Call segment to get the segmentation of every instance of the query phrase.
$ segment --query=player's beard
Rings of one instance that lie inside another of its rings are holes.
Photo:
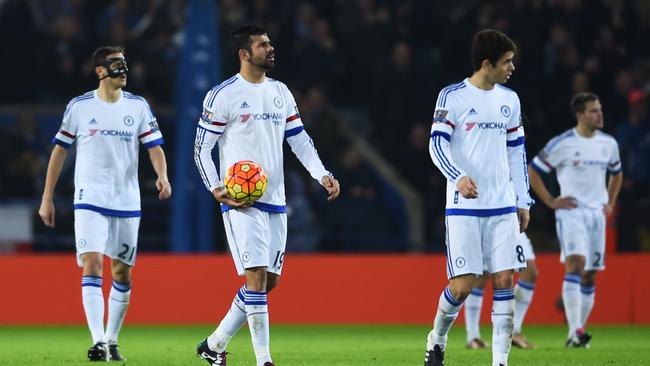
[[[256,67],[265,71],[269,71],[273,69],[275,65],[275,61],[270,59],[270,57],[274,56],[274,54],[269,54],[262,60],[251,60],[251,64]]]

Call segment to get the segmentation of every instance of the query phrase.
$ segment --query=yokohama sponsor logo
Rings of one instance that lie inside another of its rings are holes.
[[[507,127],[506,123],[500,122],[468,122],[464,125],[466,126],[466,131],[470,131],[476,127],[478,127],[478,129],[485,130],[502,130],[505,132]]]

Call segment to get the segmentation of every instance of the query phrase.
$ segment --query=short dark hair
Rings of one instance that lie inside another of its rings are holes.
[[[99,66],[103,66],[106,60],[108,55],[116,53],[120,53],[125,54],[125,50],[124,47],[118,46],[103,46],[98,48],[94,51],[92,56],[93,66],[95,67]]]
[[[239,59],[239,50],[244,49],[251,53],[252,53],[252,47],[251,49],[252,41],[252,36],[257,36],[267,34],[267,32],[262,26],[255,24],[244,24],[232,30],[231,35],[231,46],[236,58]]]
[[[471,58],[474,71],[480,70],[482,62],[487,59],[494,67],[501,56],[510,51],[516,53],[517,48],[514,42],[505,34],[499,31],[492,29],[486,29],[478,32],[473,39],[471,49]]]
[[[587,103],[593,101],[598,101],[599,99],[598,95],[590,92],[581,92],[583,93],[578,93],[573,96],[570,103],[571,109],[574,116],[578,113],[582,113],[585,111]]]

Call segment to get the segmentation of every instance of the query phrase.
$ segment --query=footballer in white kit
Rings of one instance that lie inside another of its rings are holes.
[[[138,157],[140,144],[146,148],[158,177],[156,183],[160,199],[167,199],[171,194],[171,186],[168,181],[165,155],[160,145],[164,143],[156,119],[144,98],[121,90],[126,84],[127,64],[122,47],[100,47],[93,55],[96,76],[99,80],[99,88],[72,99],[65,110],[61,126],[52,141],[55,145],[48,168],[43,198],[39,213],[46,225],[54,227],[55,212],[52,197],[67,151],[76,142],[77,148],[75,168],[74,218],[76,249],[79,266],[83,268],[82,287],[83,304],[94,345],[88,350],[88,358],[93,361],[106,360],[124,361],[118,349],[117,339],[129,302],[131,291],[131,269],[135,262],[140,218],[140,195],[138,179]],[[108,318],[104,332],[104,299],[102,291],[103,254],[112,259],[113,283],[108,302]]]
[[[574,96],[571,102],[572,109],[578,121],[577,126],[550,140],[540,153],[533,159],[529,167],[532,187],[542,201],[555,211],[557,235],[559,239],[561,251],[561,260],[565,265],[566,272],[563,287],[563,297],[569,328],[569,337],[566,346],[583,347],[588,345],[591,335],[583,330],[593,306],[595,289],[594,279],[597,272],[605,269],[605,242],[606,218],[612,211],[622,183],[622,175],[618,144],[612,136],[598,130],[603,127],[603,114],[601,105],[597,95],[590,93],[579,93]],[[555,169],[560,187],[560,197],[553,197],[545,187],[540,175],[548,173]]]
[[[233,48],[240,62],[240,72],[210,90],[203,101],[203,111],[198,123],[195,145],[195,160],[198,171],[206,187],[220,203],[229,246],[238,274],[246,277],[246,283],[235,296],[230,310],[213,334],[199,344],[196,353],[212,365],[225,365],[225,349],[229,340],[248,317],[249,326],[258,366],[273,366],[269,348],[267,293],[274,288],[281,273],[285,255],[287,224],[283,161],[283,143],[286,141],[310,175],[326,189],[331,200],[338,196],[339,185],[322,163],[311,139],[305,130],[294,98],[285,84],[265,76],[275,63],[274,52],[266,31],[260,26],[250,24],[235,29],[232,34]],[[260,164],[268,178],[267,189],[263,196],[253,204],[238,202],[229,197],[219,174],[225,173],[235,162],[249,160]],[[211,153],[216,143],[219,150],[219,170],[214,164]]]
[[[466,297],[470,294],[475,277],[482,275],[484,266],[492,275],[495,290],[493,300],[493,365],[506,365],[511,343],[514,307],[513,270],[526,267],[526,263],[519,237],[528,224],[529,208],[533,202],[528,192],[528,182],[520,102],[517,93],[499,84],[507,81],[515,69],[512,61],[517,47],[508,36],[496,30],[483,30],[476,34],[472,43],[472,61],[474,72],[471,77],[442,89],[438,96],[431,129],[430,154],[433,162],[447,179],[446,206],[446,239],[447,259],[446,268],[449,285],[440,296],[433,328],[427,338],[425,366],[443,365],[447,335]]]
[[[269,272],[281,275],[287,231],[282,144],[286,140],[312,177],[318,181],[323,177],[332,175],[324,167],[309,136],[304,129],[294,98],[284,83],[267,77],[260,83],[249,82],[239,73],[209,91],[203,102],[203,112],[197,128],[195,156],[197,167],[207,189],[211,192],[224,185],[211,158],[211,152],[217,141],[219,152],[219,172],[225,172],[235,163],[242,160],[251,160],[261,165],[268,177],[268,185],[265,194],[248,209],[235,209],[226,203],[221,205],[229,245],[239,275],[243,277],[246,268],[266,266]]]
[[[437,102],[430,146],[431,158],[447,179],[446,209],[447,241],[447,276],[451,278],[466,274],[482,275],[484,266],[491,273],[525,267],[525,257],[518,256],[524,249],[519,243],[519,226],[516,213],[518,207],[527,209],[533,203],[528,193],[528,182],[525,167],[524,133],[520,121],[520,105],[516,92],[497,84],[493,90],[486,91],[478,88],[465,79],[442,90]],[[476,198],[464,198],[456,186],[456,182],[463,176],[472,177],[480,189],[480,195]]]
[[[621,165],[617,141],[611,136],[598,130],[593,137],[583,137],[573,128],[551,140],[530,164],[537,173],[547,174],[556,169],[561,196],[575,198],[576,207],[571,209],[559,209],[555,212],[557,233],[561,247],[561,262],[565,262],[565,257],[569,255],[580,255],[586,258],[584,270],[605,270],[605,216],[602,209],[609,201],[605,180],[606,173],[614,175],[621,173]]]

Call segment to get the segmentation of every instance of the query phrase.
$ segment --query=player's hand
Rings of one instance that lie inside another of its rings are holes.
[[[55,206],[51,200],[43,200],[38,211],[39,215],[46,226],[51,227],[55,227]]]
[[[470,176],[464,176],[458,180],[457,185],[457,189],[464,198],[469,199],[473,199],[478,198],[479,193],[476,184]]]
[[[520,228],[520,233],[523,233],[527,228],[528,224],[530,220],[530,214],[528,209],[518,208],[517,210],[517,214],[519,222]]]
[[[158,178],[156,182],[156,186],[158,190],[159,194],[158,197],[160,200],[164,200],[169,198],[170,197],[172,193],[172,189],[171,185],[167,179],[159,178]]]
[[[614,209],[614,204],[608,204],[610,203],[603,205],[603,213],[607,219],[612,213]]]
[[[549,206],[553,209],[565,209],[569,210],[573,209],[577,207],[577,202],[575,198],[570,196],[566,196],[562,197],[557,197],[553,200]]]
[[[340,185],[337,179],[331,176],[327,175],[321,178],[321,183],[328,193],[327,201],[333,201],[339,196],[340,192]]]
[[[213,190],[213,195],[216,200],[220,203],[227,205],[234,208],[246,208],[252,206],[253,202],[243,202],[237,201],[232,198],[228,195],[228,191],[224,187],[220,187]]]

